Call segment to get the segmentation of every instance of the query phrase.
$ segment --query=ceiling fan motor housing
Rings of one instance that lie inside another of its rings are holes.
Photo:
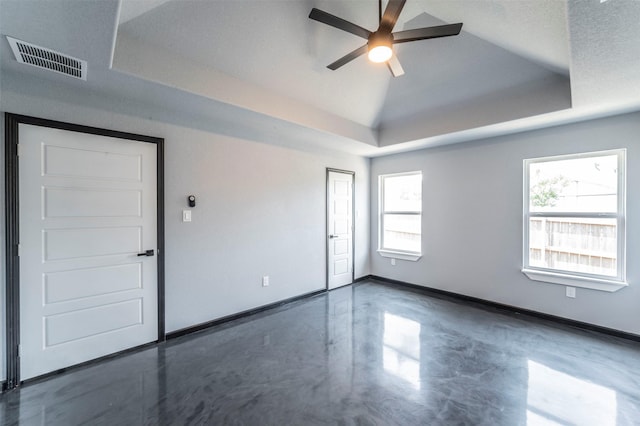
[[[384,32],[380,30],[372,33],[371,34],[368,39],[368,46],[369,50],[377,46],[386,46],[390,47],[393,43],[394,39],[393,34],[389,32]]]

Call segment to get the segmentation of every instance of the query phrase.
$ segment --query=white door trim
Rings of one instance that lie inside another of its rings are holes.
[[[18,174],[19,156],[19,124],[26,124],[127,140],[157,144],[156,164],[157,168],[156,178],[157,218],[157,242],[158,256],[157,261],[158,341],[165,340],[164,251],[164,139],[160,138],[66,123],[9,113],[5,113],[5,134],[6,154],[5,158],[6,214],[6,279],[7,293],[6,307],[7,311],[6,332],[6,381],[2,388],[10,389],[20,385],[20,362],[19,355],[20,333],[20,294],[19,229],[20,214],[19,209],[19,179]]]
[[[331,272],[329,255],[330,243],[329,236],[330,232],[329,217],[330,193],[329,183],[331,173],[341,173],[351,176],[353,185],[351,192],[351,257],[351,283],[355,282],[355,198],[355,172],[341,169],[327,168],[326,171],[326,207],[325,211],[326,219],[325,235],[326,247],[325,251],[326,261],[326,289],[330,291],[330,270]]]

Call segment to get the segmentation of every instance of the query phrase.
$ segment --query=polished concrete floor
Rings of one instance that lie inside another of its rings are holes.
[[[556,325],[537,320],[430,297],[410,290],[367,282],[320,295],[162,344],[31,384],[0,396],[0,420],[1,424],[40,425],[414,425],[640,425],[640,344]]]

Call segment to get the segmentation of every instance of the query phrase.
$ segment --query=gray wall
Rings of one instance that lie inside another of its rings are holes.
[[[324,157],[273,146],[214,136],[184,129],[167,129],[166,167],[167,249],[167,319],[170,331],[326,287],[326,233],[325,228],[326,166],[356,171],[356,248],[355,277],[368,276],[368,233],[369,189],[368,160],[349,157]],[[193,223],[181,223],[181,211],[185,206],[187,194],[196,194],[198,203],[193,209]],[[262,275],[270,275],[270,287],[261,287]],[[189,143],[174,143],[182,139]]]
[[[371,271],[376,275],[581,321],[640,335],[640,194],[640,114],[635,113],[570,125],[372,159],[371,171]],[[527,158],[610,149],[627,147],[627,269],[628,287],[613,293],[578,288],[575,300],[565,297],[565,286],[531,281],[520,272],[522,264],[522,238],[523,159]],[[383,174],[419,170],[423,173],[423,257],[417,262],[397,260],[396,266],[391,266],[390,259],[377,255],[378,175]]]
[[[117,113],[107,110],[4,91],[0,110],[15,113],[165,138],[166,290],[166,318],[168,332],[325,288],[326,284],[326,236],[325,229],[326,167],[350,170],[356,172],[355,277],[369,275],[369,159],[344,154],[311,152],[232,138],[209,132]],[[182,223],[181,218],[188,193],[197,195],[197,205],[193,210],[193,223]],[[263,288],[260,282],[263,275],[270,275],[270,287]],[[3,362],[1,378],[5,378]],[[0,300],[5,298],[2,288]]]

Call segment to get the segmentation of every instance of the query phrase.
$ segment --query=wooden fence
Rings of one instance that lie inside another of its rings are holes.
[[[615,276],[617,272],[617,227],[615,219],[608,219],[552,218],[537,218],[530,218],[530,238],[529,245],[530,265],[535,266],[580,272]]]

